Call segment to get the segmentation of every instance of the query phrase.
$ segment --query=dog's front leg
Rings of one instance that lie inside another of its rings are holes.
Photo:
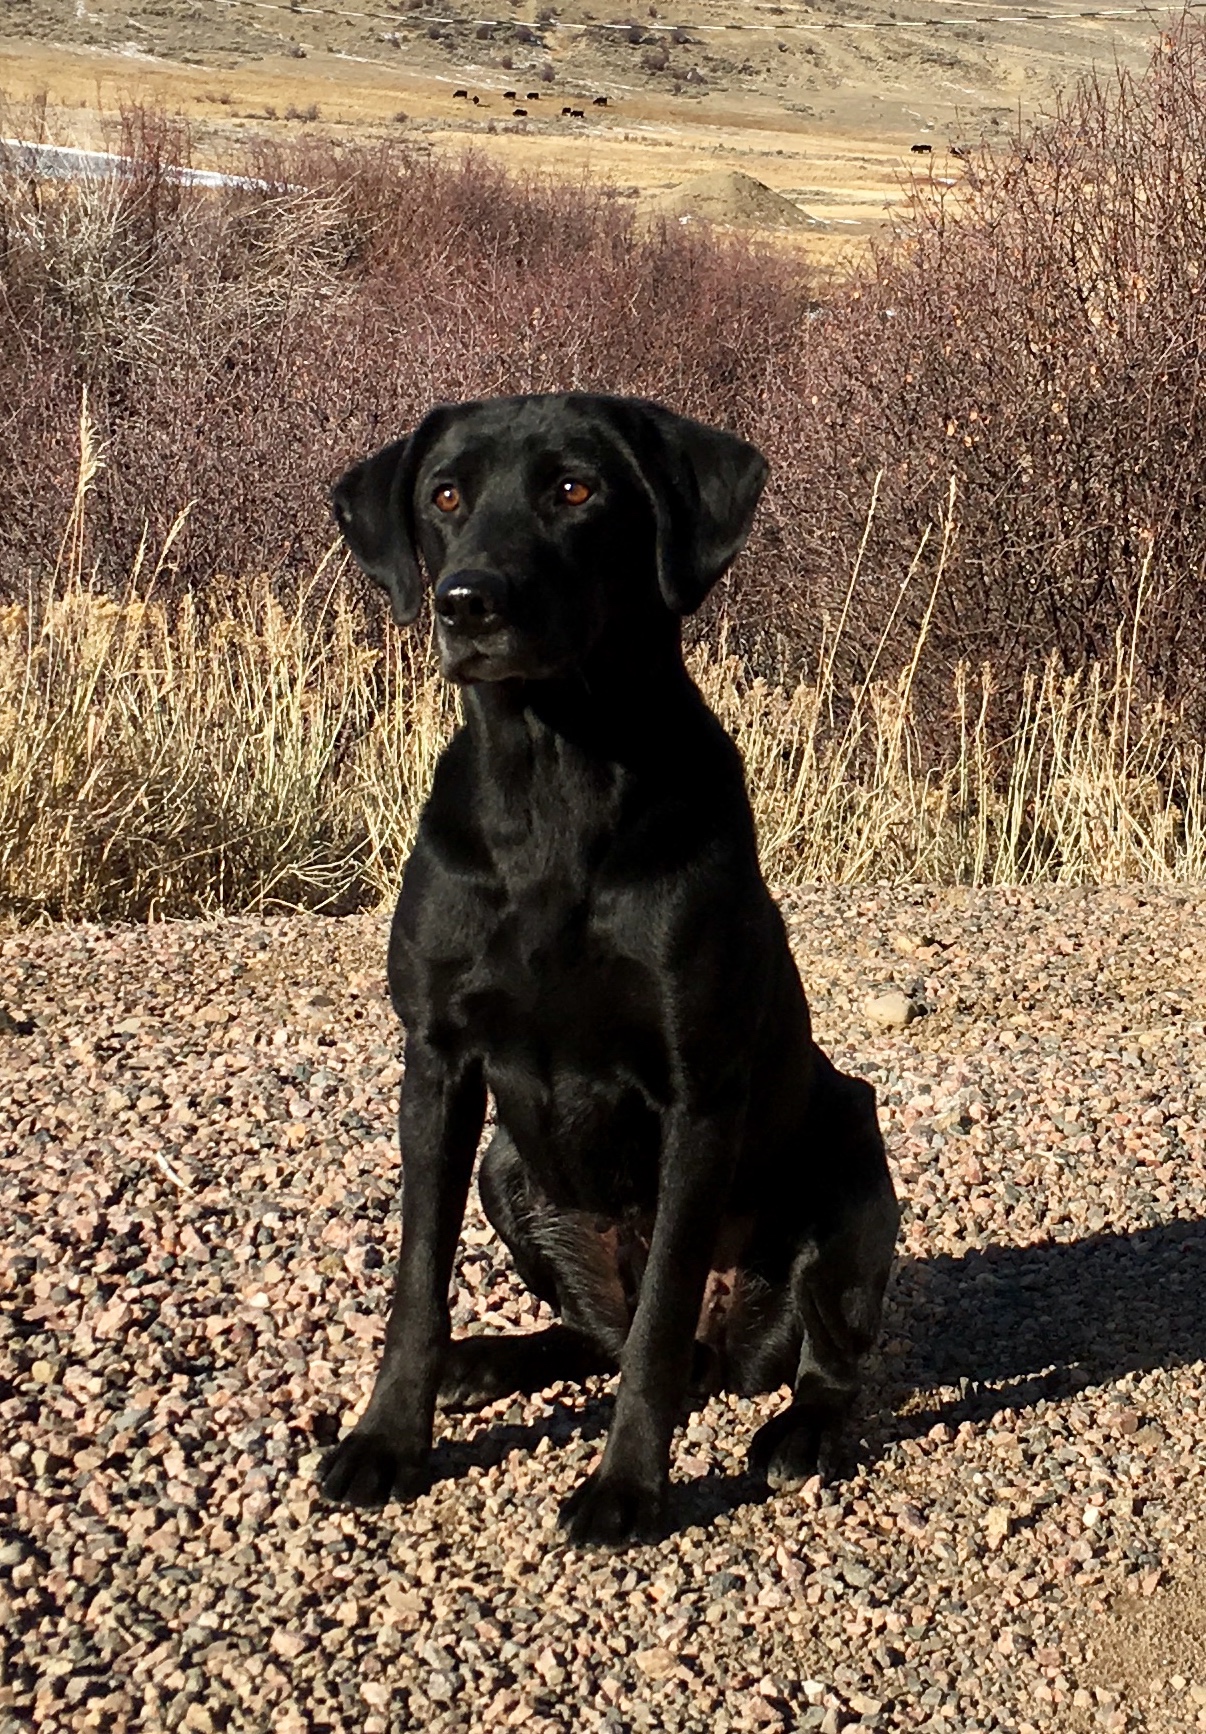
[[[484,1120],[485,1090],[479,1064],[456,1070],[426,1045],[408,1038],[399,1125],[403,1172],[402,1206],[403,1236],[381,1364],[366,1411],[352,1432],[328,1455],[319,1474],[327,1496],[361,1506],[380,1506],[393,1494],[404,1500],[416,1496],[427,1484],[435,1401],[450,1333],[449,1286],[475,1153]]]
[[[672,1123],[663,1153],[654,1228],[636,1312],[624,1346],[616,1407],[601,1464],[564,1503],[559,1523],[576,1545],[618,1545],[655,1538],[663,1526],[672,1435],[681,1415],[691,1370],[695,1335],[719,1218],[728,1186],[734,1148],[736,1116],[728,1113],[702,1118],[685,1112]]]

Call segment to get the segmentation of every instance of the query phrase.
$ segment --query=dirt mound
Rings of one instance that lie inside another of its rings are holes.
[[[756,179],[739,171],[717,171],[681,183],[663,192],[650,195],[642,204],[649,214],[692,219],[735,228],[786,228],[825,227],[824,221],[811,216],[793,202]]]

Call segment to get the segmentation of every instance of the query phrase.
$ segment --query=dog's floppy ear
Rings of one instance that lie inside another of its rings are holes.
[[[422,577],[415,535],[413,491],[419,462],[435,433],[444,425],[445,409],[432,410],[413,434],[394,442],[344,473],[331,491],[331,508],[351,554],[366,575],[389,593],[394,620],[401,626],[414,622],[422,602]]]
[[[646,400],[628,399],[625,406],[637,422],[633,444],[638,470],[654,507],[657,526],[657,562],[659,586],[667,606],[682,616],[694,612],[740,551],[747,538],[770,467],[757,448],[731,434],[694,421]]]
[[[410,624],[418,614],[422,598],[422,578],[414,541],[412,488],[414,435],[395,442],[345,472],[331,491],[332,510],[350,552],[366,575],[389,592],[394,620],[400,625]]]

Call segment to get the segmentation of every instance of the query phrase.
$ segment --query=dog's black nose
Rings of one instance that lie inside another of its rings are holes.
[[[484,571],[464,570],[447,575],[437,584],[434,595],[435,611],[441,622],[452,631],[475,636],[497,630],[506,623],[506,583],[500,576]]]

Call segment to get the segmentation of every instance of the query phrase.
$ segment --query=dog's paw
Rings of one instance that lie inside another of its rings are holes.
[[[573,1545],[617,1547],[659,1539],[664,1529],[665,1487],[653,1488],[629,1478],[595,1471],[582,1482],[563,1504],[559,1518],[559,1526]]]
[[[331,1500],[365,1508],[381,1507],[392,1497],[406,1502],[428,1489],[430,1478],[426,1455],[421,1461],[405,1456],[395,1441],[383,1432],[354,1430],[327,1454],[319,1470],[319,1480],[324,1495]]]
[[[609,1370],[609,1363],[599,1350],[577,1334],[558,1324],[539,1331],[513,1335],[486,1334],[454,1340],[449,1344],[437,1401],[441,1409],[478,1409],[509,1395],[539,1391],[558,1381],[578,1382],[594,1373]]]
[[[771,1489],[778,1491],[796,1490],[821,1471],[821,1460],[834,1419],[827,1411],[789,1408],[763,1425],[752,1440],[747,1462],[751,1472],[764,1478]]]
[[[489,1335],[455,1340],[449,1346],[436,1404],[441,1410],[477,1410],[525,1388],[523,1355],[511,1338]]]

